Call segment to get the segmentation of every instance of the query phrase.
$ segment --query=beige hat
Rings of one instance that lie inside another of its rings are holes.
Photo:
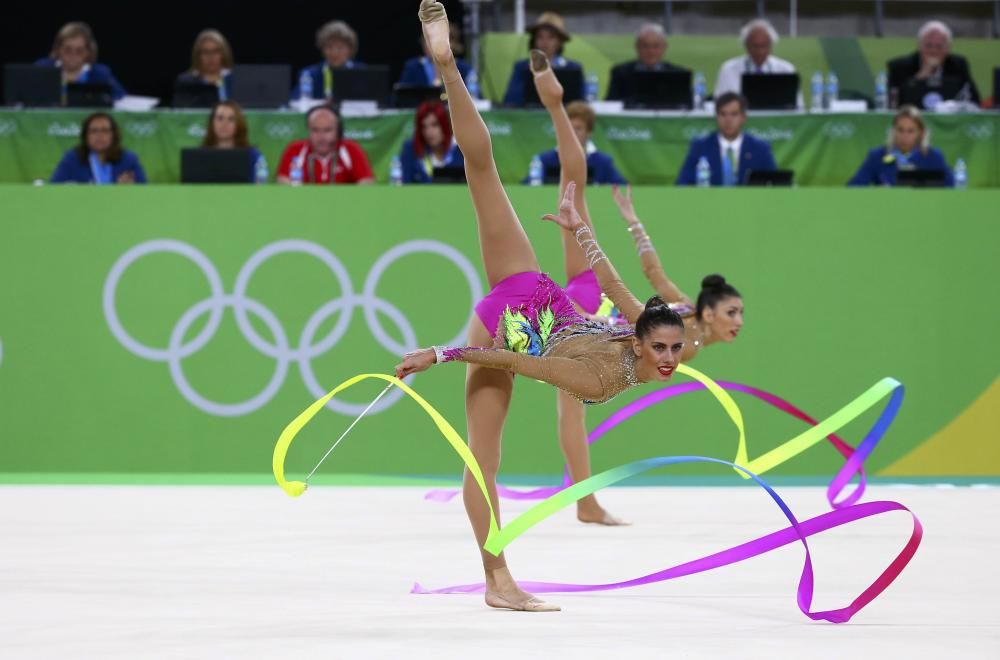
[[[540,14],[532,26],[528,27],[526,31],[534,35],[537,30],[544,27],[551,29],[559,35],[565,43],[571,40],[571,36],[566,30],[563,18],[556,12],[547,11]]]

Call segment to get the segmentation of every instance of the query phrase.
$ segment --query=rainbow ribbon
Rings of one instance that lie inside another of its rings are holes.
[[[273,466],[276,481],[290,496],[300,496],[306,489],[305,483],[285,480],[283,466],[290,445],[298,433],[335,395],[359,382],[372,378],[394,383],[423,408],[465,463],[483,495],[490,512],[490,526],[484,549],[495,556],[522,534],[556,512],[599,490],[644,471],[678,463],[709,462],[731,466],[745,478],[752,479],[767,491],[791,523],[790,527],[710,556],[655,573],[623,582],[595,585],[527,582],[521,583],[524,588],[540,592],[555,591],[596,591],[623,588],[667,580],[735,563],[799,540],[806,550],[805,564],[799,581],[797,602],[801,611],[814,620],[845,622],[888,587],[911,559],[922,538],[922,529],[918,519],[911,513],[914,527],[909,542],[883,573],[848,606],[835,610],[810,612],[813,589],[812,564],[806,537],[864,518],[895,510],[910,511],[896,502],[877,502],[858,504],[840,503],[840,509],[799,523],[785,502],[754,471],[768,469],[805,450],[862,413],[890,392],[894,395],[879,421],[859,447],[851,455],[828,492],[838,485],[841,491],[885,431],[901,402],[902,386],[892,379],[885,379],[832,416],[777,448],[752,461],[747,461],[744,426],[739,408],[725,390],[705,375],[685,365],[679,365],[678,370],[696,379],[715,396],[737,428],[740,437],[736,463],[705,457],[662,457],[633,462],[601,473],[559,491],[500,528],[497,523],[480,468],[463,440],[440,413],[402,381],[383,374],[362,374],[346,381],[310,406],[284,429],[274,449]],[[483,590],[483,583],[429,590],[415,584],[413,593],[469,593]],[[884,419],[884,428],[876,432]]]
[[[863,495],[867,482],[862,463],[882,438],[894,419],[902,402],[904,388],[892,379],[886,379],[860,398],[868,402],[867,395],[876,396],[892,386],[892,396],[882,414],[869,431],[862,446],[865,452],[859,459],[844,466],[833,479],[828,489],[827,498],[832,508],[840,508],[857,502]],[[675,397],[706,389],[705,383],[696,381],[669,385],[659,390],[651,392],[628,404],[595,427],[588,435],[588,445],[594,443],[624,421],[658,404]],[[771,393],[743,384],[725,381],[716,381],[723,390],[746,393],[768,404],[813,426],[818,426],[819,422],[789,402]],[[561,485],[544,487],[523,491],[497,484],[497,490],[500,497],[514,500],[533,500],[544,499],[572,485],[572,480],[566,467]],[[850,459],[856,450],[831,431],[826,438],[845,459]],[[425,494],[425,499],[437,502],[448,502],[460,492],[455,489],[434,489]],[[859,483],[843,500],[836,500],[855,474],[859,476]],[[798,454],[785,454],[780,462],[774,463],[767,468],[774,467]],[[856,405],[856,400],[844,408],[850,408]],[[742,451],[745,458],[745,447],[737,451]],[[792,439],[786,445],[796,441]]]

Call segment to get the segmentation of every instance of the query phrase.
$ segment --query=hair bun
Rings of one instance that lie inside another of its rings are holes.
[[[724,277],[718,274],[712,274],[703,278],[702,283],[702,289],[718,289],[726,286],[727,283]]]
[[[663,298],[658,295],[654,295],[647,300],[644,309],[649,309],[652,307],[667,305]]]

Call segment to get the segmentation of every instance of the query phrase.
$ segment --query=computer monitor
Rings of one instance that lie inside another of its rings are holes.
[[[107,83],[88,83],[70,83],[66,85],[66,103],[67,107],[88,108],[109,108],[113,106],[113,94],[111,85]]]
[[[282,107],[287,103],[290,89],[291,69],[289,65],[244,65],[234,65],[231,76],[231,97],[245,108],[266,109],[274,109]]]
[[[906,105],[913,105],[921,109],[932,109],[942,101],[956,99],[962,91],[963,84],[960,78],[945,75],[937,81],[923,80],[912,80],[900,87],[898,102],[899,106]]]
[[[389,78],[389,67],[382,65],[371,65],[362,67],[333,69],[333,97],[336,102],[353,101],[376,101],[380,107],[388,105],[390,85]]]
[[[466,183],[466,174],[463,166],[446,166],[442,167],[434,167],[431,179],[433,184],[462,184]]]
[[[575,101],[584,99],[584,74],[581,68],[554,68],[553,71],[564,89],[563,98],[564,104]],[[525,82],[523,90],[524,106],[541,106],[534,83],[533,77],[529,76]]]
[[[778,169],[776,170],[748,170],[746,176],[744,185],[749,186],[772,187],[788,187],[793,185],[794,171]]]
[[[634,86],[635,96],[624,100],[625,108],[684,110],[688,110],[693,107],[692,96],[692,75],[690,71],[636,71],[634,75]]]
[[[9,106],[20,105],[31,107],[46,107],[57,106],[61,104],[62,85],[61,70],[55,67],[46,67],[29,64],[20,64],[14,63],[4,65],[4,103]]]
[[[743,73],[741,83],[742,94],[747,100],[748,108],[752,110],[793,110],[797,108],[797,98],[799,87],[799,75],[795,73]]]
[[[995,67],[993,70],[993,110],[1000,110],[1000,67]]]
[[[442,100],[443,88],[439,86],[415,85],[409,85],[397,83],[394,87],[393,94],[393,105],[397,108],[415,108],[427,101],[438,101]]]
[[[901,169],[897,171],[896,182],[896,186],[902,186],[920,188],[941,188],[947,186],[946,174],[943,169]]]
[[[252,151],[247,148],[222,149],[216,148],[184,148],[181,153],[181,183],[251,183],[253,171]]]
[[[175,84],[173,96],[173,108],[209,108],[219,101],[219,86],[196,80],[178,80]]]

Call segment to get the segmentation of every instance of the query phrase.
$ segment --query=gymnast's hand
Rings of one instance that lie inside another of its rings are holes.
[[[616,184],[612,189],[614,200],[623,218],[629,226],[640,223],[640,221],[634,209],[632,201],[632,190],[629,184],[625,189],[625,193],[623,194],[620,187]]]
[[[542,219],[554,222],[565,229],[574,232],[581,227],[585,226],[575,207],[574,200],[574,195],[576,186],[575,182],[568,182],[564,195],[560,203],[558,215],[548,214],[544,215]]]
[[[433,366],[436,362],[436,355],[433,348],[423,349],[407,353],[403,357],[403,361],[395,367],[396,377],[402,379],[409,375],[423,371]]]

